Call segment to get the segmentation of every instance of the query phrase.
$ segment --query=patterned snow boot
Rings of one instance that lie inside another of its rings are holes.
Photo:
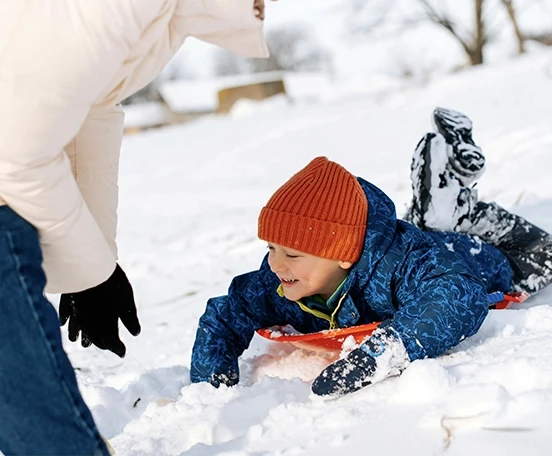
[[[472,186],[485,170],[485,159],[480,148],[475,145],[472,138],[472,121],[459,112],[436,107],[432,117],[439,133],[428,133],[417,146],[413,156],[411,168],[411,178],[413,194],[413,199],[404,219],[425,230],[442,231],[459,231],[461,225],[470,213],[477,200],[477,192]]]
[[[451,165],[448,159],[448,151],[451,147],[440,133],[428,133],[420,142],[414,152],[411,168],[411,182],[413,194],[412,201],[404,217],[405,220],[426,231],[458,231],[457,227],[467,218],[477,199],[477,195],[475,190],[463,186],[461,181],[451,169]]]
[[[485,159],[480,148],[476,146],[472,138],[472,132],[473,126],[471,120],[463,114],[453,110],[449,110],[439,107],[434,110],[433,117],[434,123],[439,133],[444,136],[446,141],[451,147],[447,150],[449,161],[449,168],[456,176],[464,187],[468,187],[473,183],[483,174],[485,165]]]
[[[484,171],[485,159],[480,148],[475,145],[471,136],[472,123],[466,116],[455,111],[438,108],[434,112],[434,121],[439,133],[429,133],[420,142],[414,152],[411,169],[413,200],[404,219],[427,231],[438,231],[459,232],[478,237],[482,240],[500,249],[508,259],[514,272],[514,284],[517,289],[534,293],[552,283],[552,235],[530,223],[521,217],[511,213],[494,203],[477,202],[477,191],[472,186]]]

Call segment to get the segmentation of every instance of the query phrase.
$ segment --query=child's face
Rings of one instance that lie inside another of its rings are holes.
[[[275,244],[268,243],[269,253],[268,262],[273,273],[277,275],[281,282],[285,297],[290,300],[295,301],[308,296],[319,294],[325,301],[332,295],[339,285],[347,275],[352,263],[325,259],[301,252]]]

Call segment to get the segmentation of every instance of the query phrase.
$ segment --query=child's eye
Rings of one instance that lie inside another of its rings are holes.
[[[299,257],[296,255],[286,254],[286,258],[287,257],[292,259],[297,258]]]

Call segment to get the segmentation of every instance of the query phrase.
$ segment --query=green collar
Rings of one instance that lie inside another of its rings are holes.
[[[329,329],[334,329],[338,327],[337,318],[337,314],[341,306],[347,295],[346,291],[337,299],[343,286],[344,280],[338,287],[326,303],[319,295],[304,298],[305,303],[301,300],[296,301],[296,304],[304,311],[325,320],[329,323]],[[280,297],[285,297],[281,283],[277,289],[277,292]],[[333,308],[328,307],[333,305]]]
[[[339,302],[340,297],[344,284],[347,279],[346,276],[326,302],[319,294],[306,297],[300,300],[309,307],[319,310],[323,310],[333,312],[337,306]],[[282,284],[280,284],[277,289],[277,292],[280,297],[285,297]]]
[[[347,280],[347,275],[343,280],[338,286],[334,292],[326,302],[326,306],[332,311],[337,307],[340,296],[342,294],[342,290],[344,286],[345,281]],[[318,296],[323,302],[323,299],[317,295],[315,296]]]

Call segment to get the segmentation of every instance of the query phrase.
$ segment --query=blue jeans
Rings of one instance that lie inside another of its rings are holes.
[[[6,455],[85,455],[90,456],[110,455],[96,427],[92,416],[79,391],[74,371],[66,354],[63,350],[57,312],[44,296],[45,275],[42,269],[42,256],[37,230],[6,206],[0,206],[0,450]]]

